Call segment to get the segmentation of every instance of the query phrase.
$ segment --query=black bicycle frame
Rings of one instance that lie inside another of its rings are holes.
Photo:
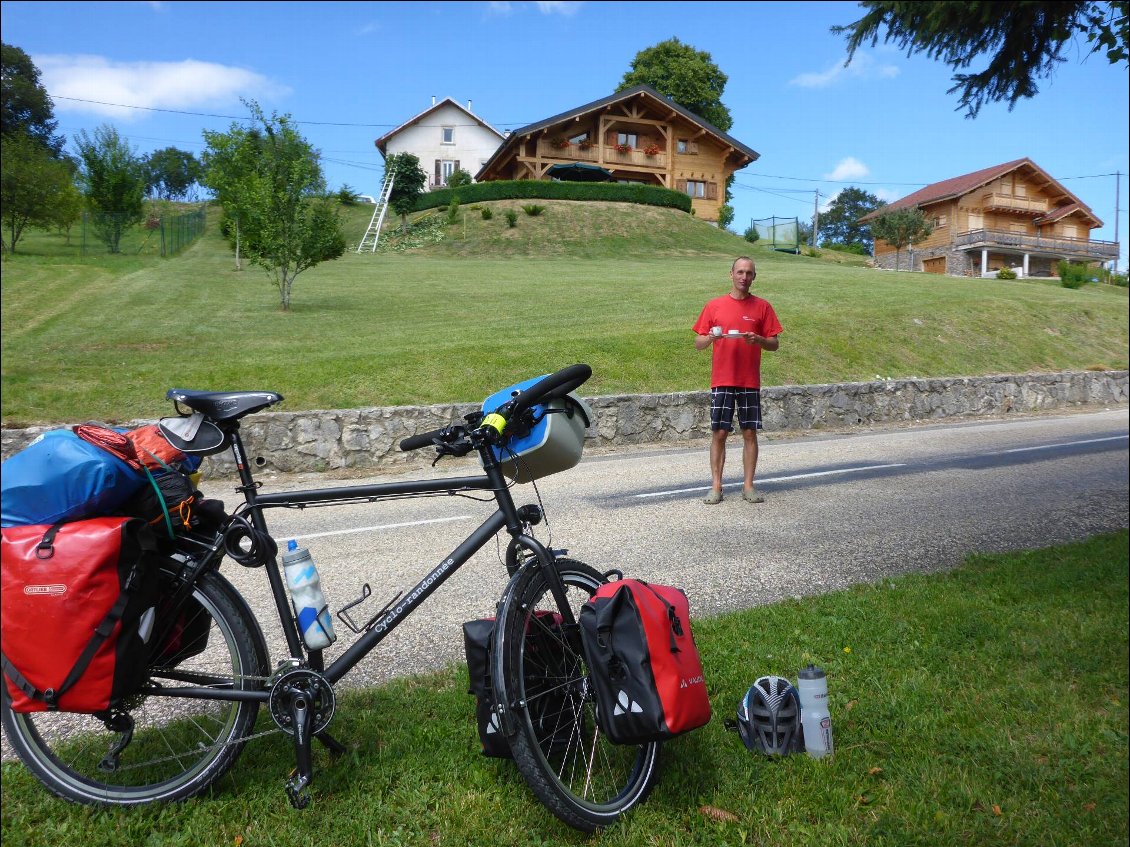
[[[327,667],[321,668],[321,651],[309,651],[310,663],[332,684],[339,681],[455,572],[502,530],[506,529],[515,544],[530,550],[541,565],[552,562],[552,556],[534,539],[523,533],[525,522],[514,503],[507,482],[491,449],[480,450],[485,472],[482,476],[410,481],[260,494],[244,456],[243,446],[237,428],[231,430],[232,447],[247,508],[244,512],[257,531],[268,532],[263,510],[269,508],[304,508],[308,506],[372,502],[392,497],[406,497],[479,490],[492,492],[499,507],[449,555],[437,565],[404,596],[366,627],[361,637]],[[300,661],[306,656],[280,568],[273,556],[264,565],[291,658]],[[267,701],[269,690],[249,691],[187,687],[162,690],[161,695],[202,699]],[[555,570],[551,568],[550,584],[562,602],[565,591]]]

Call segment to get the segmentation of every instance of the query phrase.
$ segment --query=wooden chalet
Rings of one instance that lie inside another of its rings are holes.
[[[696,217],[716,222],[724,201],[727,177],[759,158],[758,153],[646,85],[640,85],[513,131],[476,175],[476,181],[525,179],[546,180],[610,181],[658,185],[690,194]]]
[[[1103,225],[1089,207],[1028,158],[1024,158],[932,184],[859,219],[864,224],[887,211],[915,206],[923,210],[934,225],[933,234],[909,250],[902,248],[901,267],[924,272],[964,276],[992,276],[1003,267],[1015,268],[1020,276],[1056,276],[1058,261],[1101,262],[1118,260],[1119,243],[1091,240],[1089,231]],[[874,239],[874,257],[878,266],[895,269],[896,249],[881,239]]]

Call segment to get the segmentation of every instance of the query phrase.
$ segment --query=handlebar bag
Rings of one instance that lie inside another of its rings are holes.
[[[562,652],[555,642],[562,639],[561,616],[555,612],[537,611],[527,631],[524,645],[526,677],[524,697],[542,749],[546,753],[567,746],[575,728],[577,712],[569,701],[569,691],[561,683],[566,671],[559,666]],[[512,758],[508,741],[500,726],[494,704],[490,661],[491,643],[494,627],[494,619],[480,619],[464,623],[463,628],[470,683],[469,692],[476,696],[476,720],[483,756],[499,758]]]
[[[625,579],[603,584],[580,611],[581,637],[597,705],[597,721],[612,743],[631,744],[666,740],[705,725],[710,720],[711,710],[698,651],[691,632],[688,601],[682,589]]]
[[[107,450],[80,437],[71,428],[46,431],[26,447],[3,462],[0,471],[0,525],[7,527],[51,524],[113,513],[147,481],[144,473]]]
[[[146,673],[149,639],[153,627],[158,562],[155,536],[143,520],[121,517],[103,517],[69,523],[3,528],[0,552],[0,660],[13,712],[57,711],[103,713],[136,692]]]
[[[502,446],[492,448],[505,476],[519,483],[525,483],[574,467],[581,459],[586,431],[592,420],[592,410],[582,399],[571,393],[547,403],[534,405],[528,412],[529,425],[523,427],[520,422],[512,423],[513,431]],[[545,377],[536,377],[513,385],[490,396],[482,405],[483,412],[488,414],[538,383]]]

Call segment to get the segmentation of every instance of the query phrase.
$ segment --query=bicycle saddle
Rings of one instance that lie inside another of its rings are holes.
[[[213,392],[176,389],[170,389],[167,393],[166,397],[203,415],[213,421],[220,422],[237,419],[276,404],[284,399],[282,395],[272,392]]]

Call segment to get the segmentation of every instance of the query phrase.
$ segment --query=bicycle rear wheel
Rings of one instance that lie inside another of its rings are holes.
[[[192,595],[179,612],[176,628],[153,659],[143,692],[131,698],[109,722],[92,715],[55,712],[13,713],[5,684],[0,716],[9,744],[26,766],[53,794],[77,803],[115,805],[179,800],[196,795],[224,775],[233,764],[254,727],[259,705],[255,702],[161,697],[158,687],[197,686],[243,689],[259,688],[267,672],[268,656],[261,632],[234,588],[216,573],[208,573],[197,582]]]
[[[528,567],[517,578],[499,626],[504,635],[501,664],[507,702],[518,727],[509,740],[515,763],[538,798],[553,814],[574,828],[589,832],[610,825],[648,795],[658,775],[660,744],[614,745],[607,739],[596,722],[596,707],[588,681],[588,669],[583,655],[572,648],[554,622],[558,608],[541,567]],[[574,618],[605,578],[584,563],[558,558],[558,568]]]

